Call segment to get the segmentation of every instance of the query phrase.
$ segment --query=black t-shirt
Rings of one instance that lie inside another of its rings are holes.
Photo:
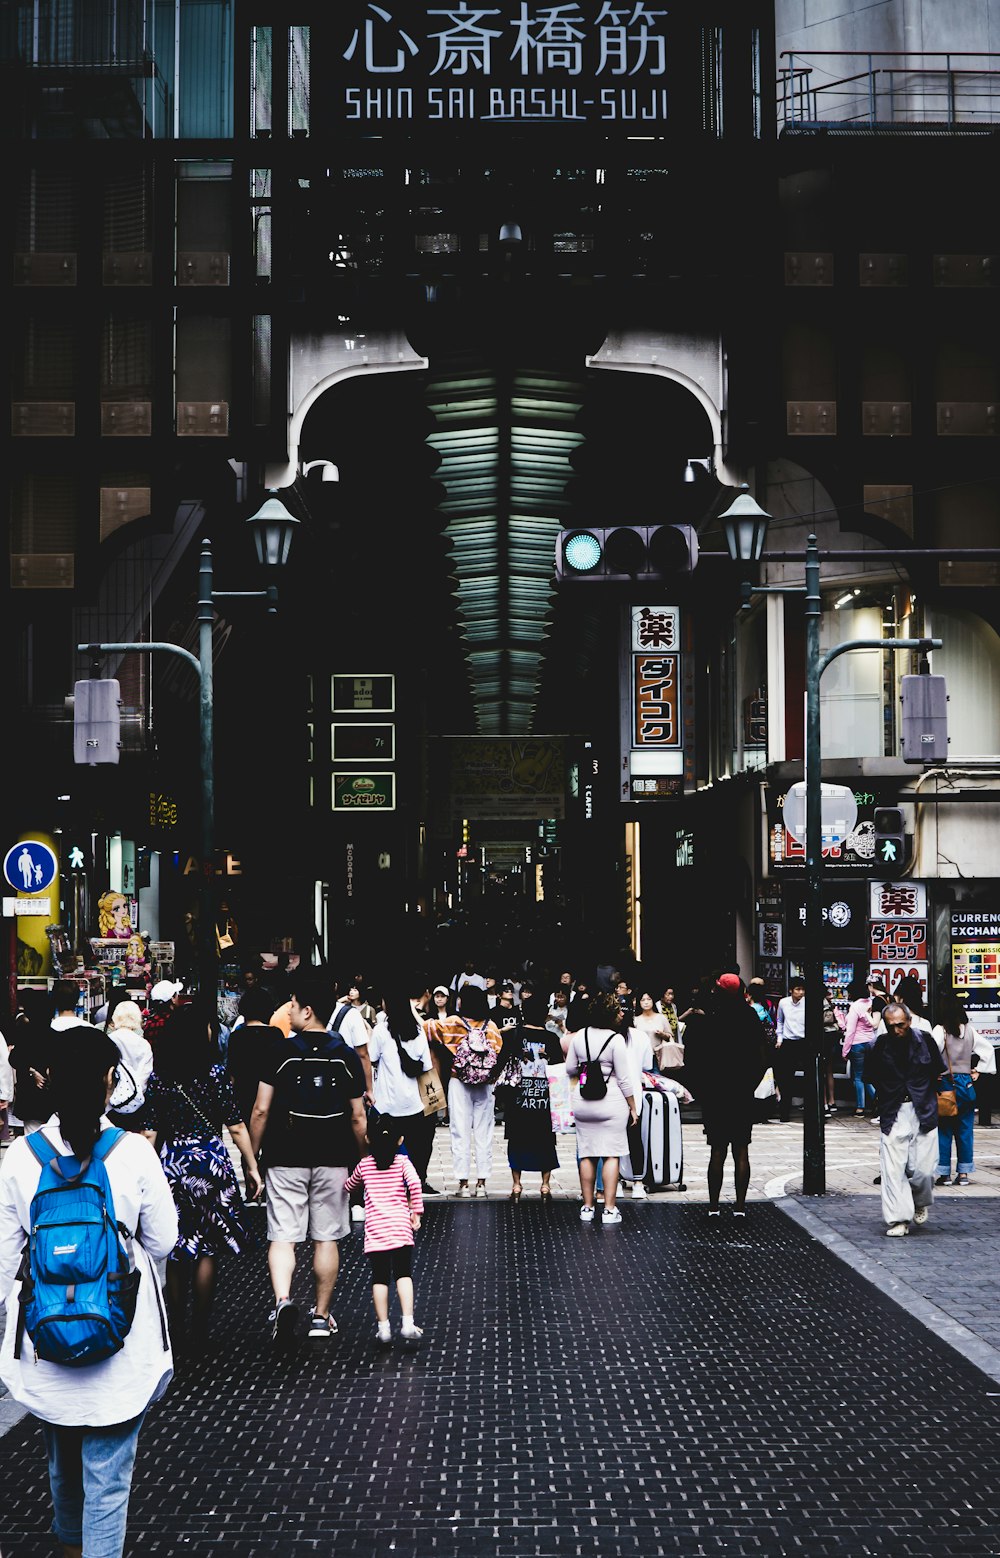
[[[263,1025],[245,1023],[233,1029],[230,1035],[228,1051],[228,1066],[237,1100],[243,1113],[242,1118],[248,1124],[262,1073],[266,1052],[276,1030]]]
[[[347,1043],[323,1032],[302,1035],[307,1041],[324,1040],[346,1068],[343,1088],[345,1108],[343,1119],[333,1122],[289,1121],[287,1102],[282,1099],[281,1068],[299,1053],[290,1039],[286,1039],[280,1030],[266,1029],[271,1039],[262,1045],[260,1081],[275,1088],[263,1144],[267,1165],[294,1167],[340,1166],[353,1167],[359,1156],[351,1120],[350,1100],[363,1098],[365,1088],[364,1072],[360,1059]]]

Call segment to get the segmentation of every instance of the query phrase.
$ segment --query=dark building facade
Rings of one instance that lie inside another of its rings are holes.
[[[97,673],[121,681],[121,763],[73,767],[71,692],[92,667],[78,643],[167,641],[194,648],[199,540],[211,535],[220,589],[258,588],[245,521],[274,490],[299,522],[275,617],[253,600],[219,600],[215,627],[216,909],[243,951],[291,949],[340,961],[369,956],[373,938],[425,941],[441,921],[538,914],[674,975],[735,954],[781,984],[797,954],[796,847],[783,828],[779,800],[802,769],[803,626],[797,597],[759,596],[744,613],[717,519],[744,480],[773,519],[767,548],[799,554],[811,529],[825,551],[870,549],[871,559],[823,562],[825,638],[936,632],[952,698],[954,760],[927,776],[899,759],[898,677],[915,667],[888,651],[844,659],[824,687],[824,772],[857,790],[860,832],[837,861],[856,928],[830,961],[860,970],[892,915],[873,915],[867,842],[874,804],[905,804],[914,841],[908,879],[923,885],[928,969],[950,958],[950,917],[1000,875],[988,842],[992,804],[913,800],[916,771],[925,792],[982,789],[999,751],[995,563],[906,559],[912,549],[989,547],[996,541],[997,262],[988,201],[997,155],[990,114],[941,117],[931,93],[858,114],[811,92],[807,66],[777,62],[773,8],[764,4],[301,5],[57,0],[4,12],[4,136],[15,189],[8,233],[7,720],[21,758],[11,766],[8,843],[42,834],[62,842],[60,918],[77,947],[93,932],[95,899],[109,886],[134,898],[140,927],[189,963],[200,872],[196,685],[184,664],[156,652],[97,656]],[[557,540],[566,529],[668,523],[695,527],[701,554],[694,570],[552,585]],[[629,638],[635,608],[676,610],[677,733],[640,736],[632,697],[649,697],[650,661]],[[795,556],[763,565],[769,583],[802,581]]]

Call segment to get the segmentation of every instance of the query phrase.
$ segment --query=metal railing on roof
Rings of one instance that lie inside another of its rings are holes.
[[[980,52],[847,51],[811,50],[806,52],[782,51],[779,61],[778,98],[779,123],[785,131],[816,128],[897,129],[915,127],[965,133],[1000,122],[1000,53]],[[837,75],[846,67],[817,63],[838,60],[859,66]]]

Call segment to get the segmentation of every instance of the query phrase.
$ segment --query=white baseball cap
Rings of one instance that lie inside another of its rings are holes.
[[[181,993],[184,987],[182,983],[178,981],[162,980],[153,986],[150,995],[150,1000],[156,1003],[162,1003],[170,1001],[174,996]]]

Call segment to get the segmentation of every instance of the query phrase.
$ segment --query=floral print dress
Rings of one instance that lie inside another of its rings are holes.
[[[256,1242],[245,1221],[242,1196],[229,1153],[221,1138],[222,1125],[240,1122],[240,1113],[228,1074],[222,1065],[215,1065],[206,1077],[187,1079],[182,1083],[161,1077],[154,1072],[147,1086],[145,1128],[157,1131],[161,1141],[160,1157],[179,1215],[179,1237],[169,1259],[196,1260],[203,1256],[217,1256],[227,1248],[240,1255]]]

